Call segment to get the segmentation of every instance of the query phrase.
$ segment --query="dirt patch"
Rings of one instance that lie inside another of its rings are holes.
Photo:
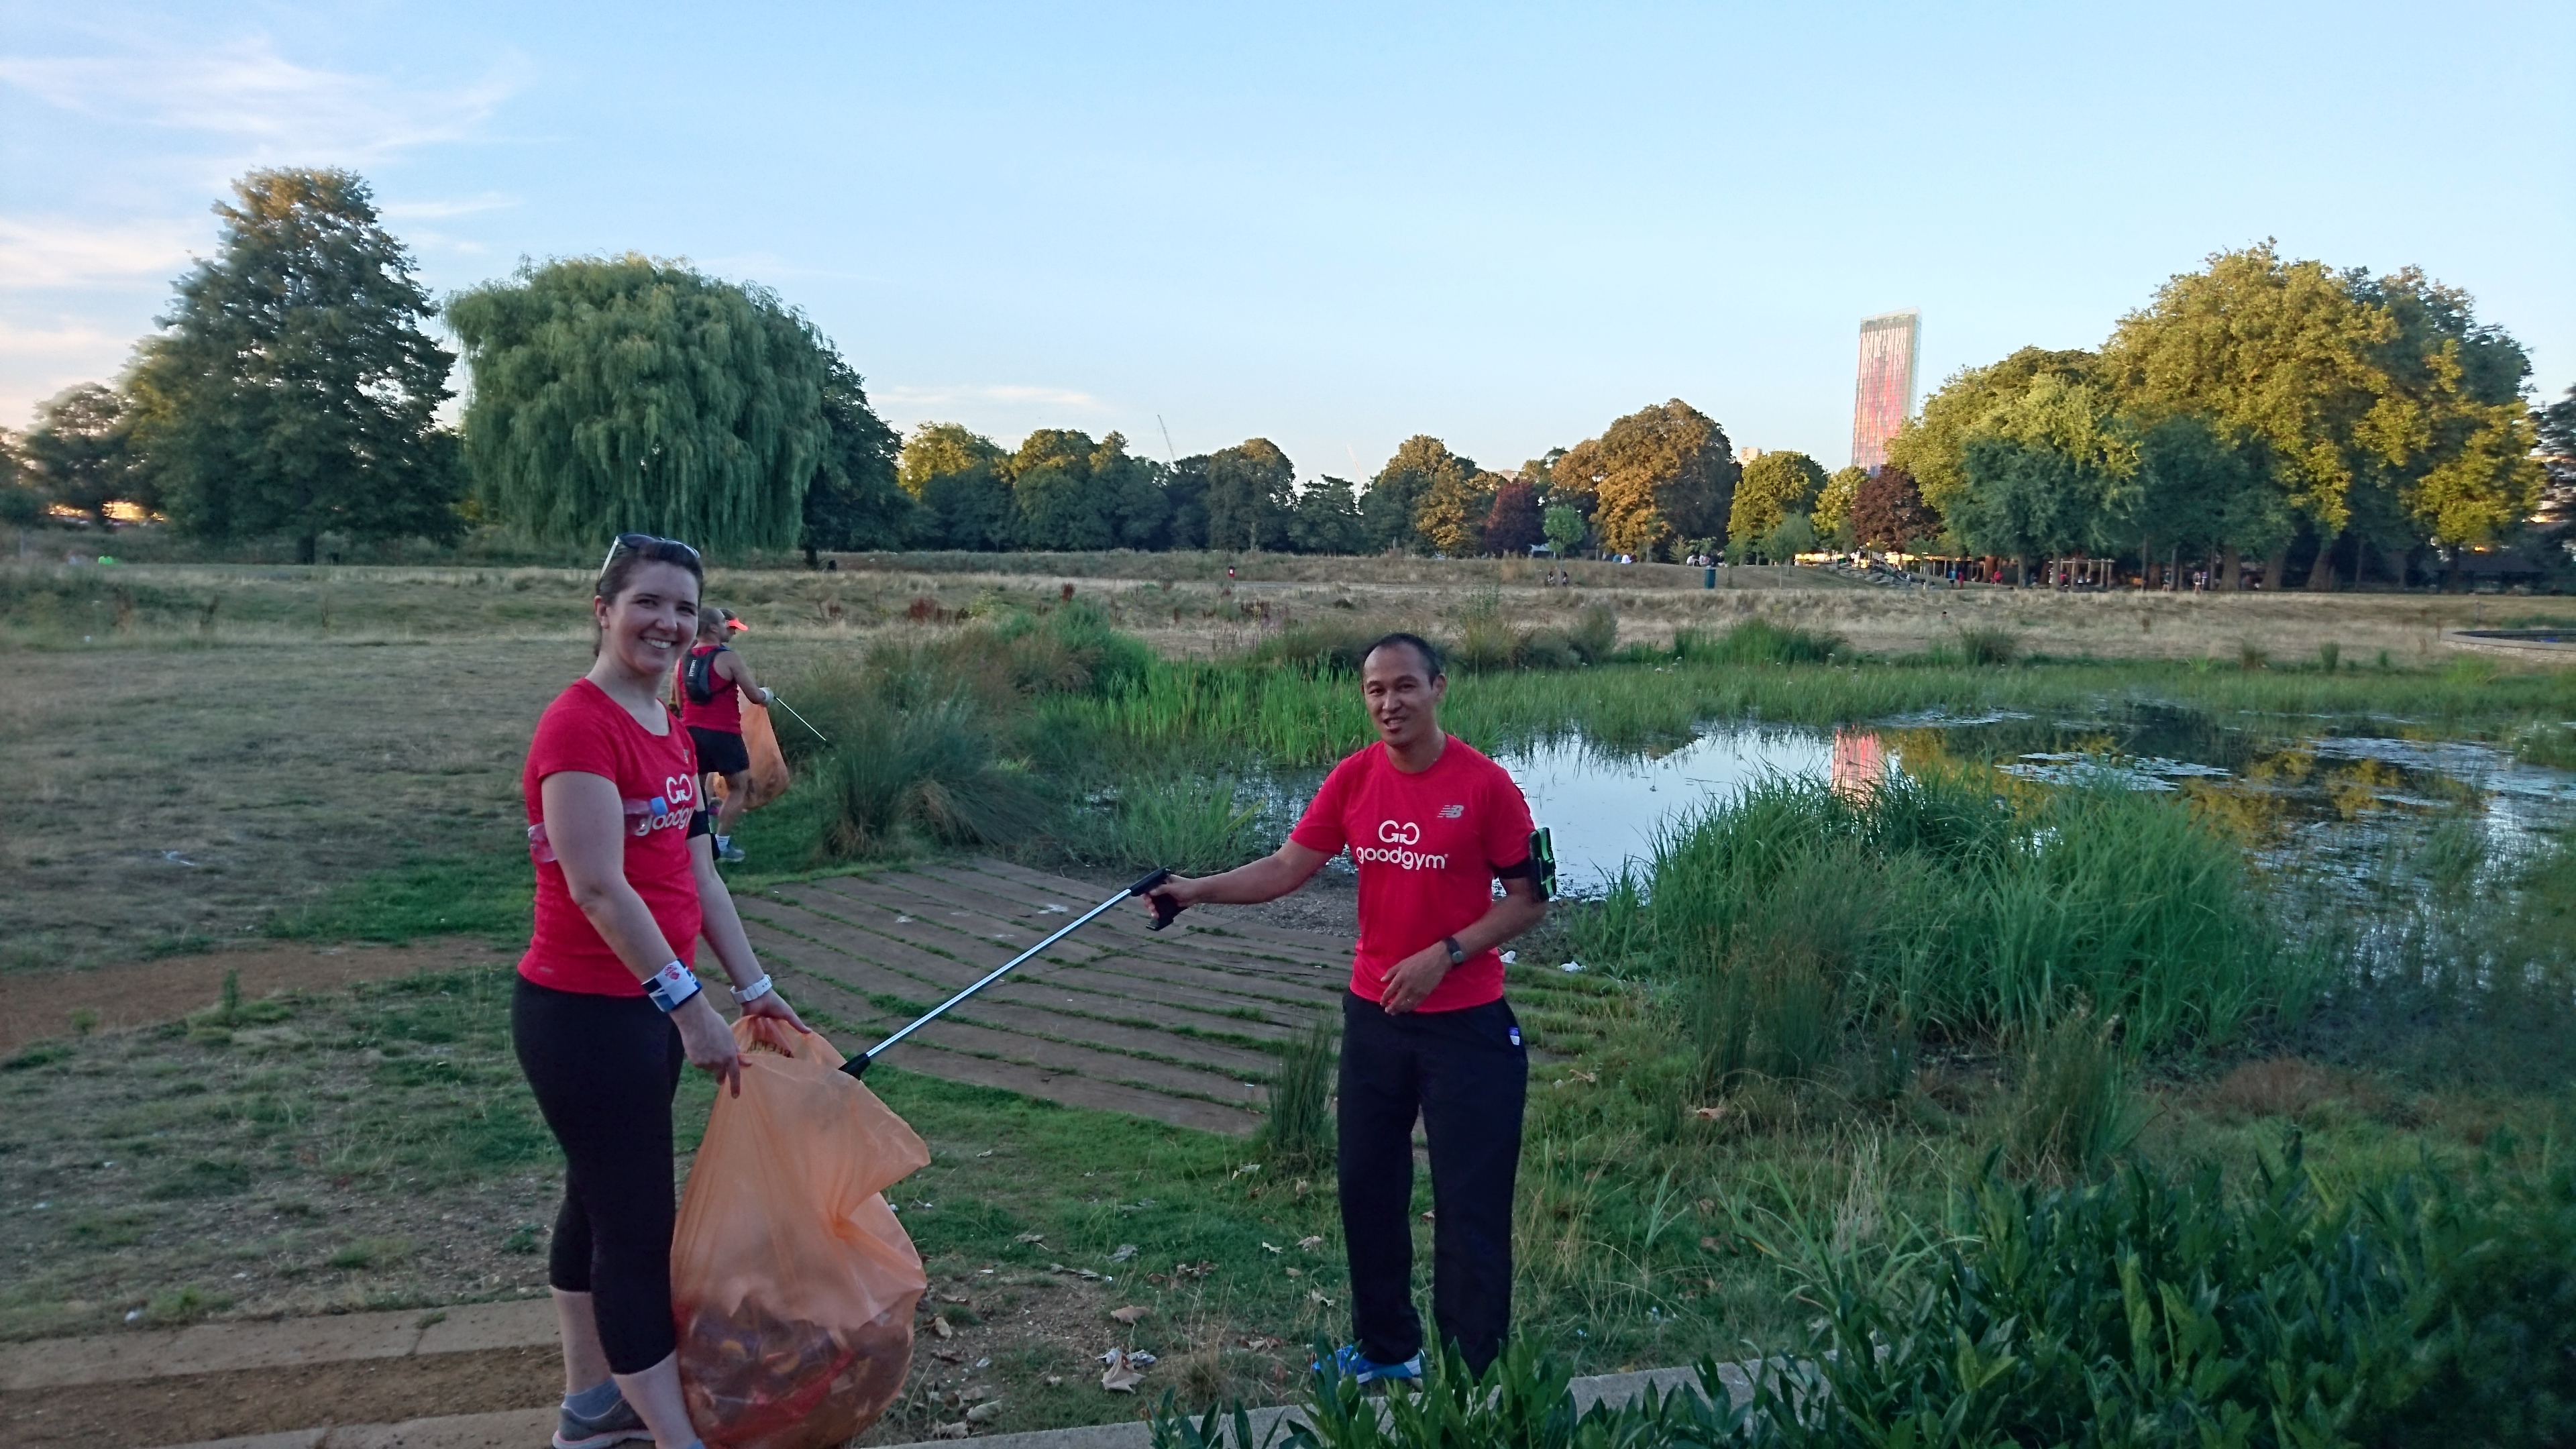
[[[543,1407],[555,1403],[562,1393],[562,1358],[550,1345],[205,1374],[0,1395],[0,1438],[23,1449],[134,1449],[327,1426],[401,1422],[413,1418]]]
[[[930,1438],[980,1405],[993,1405],[974,1432],[1018,1432],[1137,1418],[1170,1387],[1197,1401],[1228,1395],[1253,1403],[1286,1401],[1302,1376],[1289,1362],[1300,1346],[1246,1333],[1217,1305],[1203,1303],[1122,1323],[1112,1311],[1148,1299],[1115,1285],[1084,1281],[1077,1276],[978,1270],[935,1272],[917,1318],[914,1362],[903,1394],[857,1445],[901,1444]],[[1156,1355],[1131,1394],[1103,1390],[1101,1356],[1114,1347]],[[935,1319],[950,1323],[943,1336]]]
[[[242,997],[253,1000],[282,992],[331,990],[357,982],[398,978],[419,972],[495,963],[507,954],[502,948],[472,938],[434,938],[399,946],[360,943],[332,946],[279,943],[85,969],[0,973],[0,1055],[37,1040],[89,1030],[111,1030],[175,1020],[217,1003],[225,976],[238,971]]]

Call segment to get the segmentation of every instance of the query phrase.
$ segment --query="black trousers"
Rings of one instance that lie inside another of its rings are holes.
[[[591,1293],[603,1349],[613,1372],[630,1375],[649,1368],[674,1352],[676,1339],[671,1302],[670,1251],[675,1221],[672,1101],[686,1058],[677,1029],[648,997],[614,997],[558,991],[518,979],[512,1007],[513,1044],[540,1110],[567,1157],[565,1192],[550,1244],[549,1281],[557,1290]]]
[[[1339,1194],[1350,1269],[1355,1338],[1363,1354],[1374,1362],[1398,1363],[1424,1348],[1422,1326],[1411,1296],[1412,1129],[1418,1112],[1428,1139],[1434,1206],[1433,1316],[1442,1341],[1454,1343],[1469,1366],[1480,1373],[1497,1355],[1508,1331],[1512,1277],[1511,1227],[1528,1069],[1516,1020],[1505,1001],[1454,1011],[1390,1016],[1377,1004],[1346,991],[1339,1076],[1338,1139]]]

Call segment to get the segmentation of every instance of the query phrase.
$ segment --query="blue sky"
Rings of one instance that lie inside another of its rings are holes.
[[[520,258],[637,250],[772,287],[833,337],[895,425],[956,419],[1008,441],[1039,425],[1126,432],[1139,451],[1192,453],[1268,435],[1311,475],[1367,475],[1416,431],[1498,468],[1596,433],[1617,414],[1678,395],[1720,420],[1735,442],[1847,460],[1858,320],[1897,307],[1924,312],[1923,384],[2026,344],[2093,346],[2168,275],[2263,237],[2338,266],[2425,266],[2529,346],[2545,396],[2576,383],[2575,7],[2562,4],[2089,6],[1267,6],[227,4],[164,8],[0,2],[0,422],[23,427],[34,403],[70,382],[111,376],[216,230],[207,205],[251,165],[344,165],[362,172],[439,293],[508,273]]]

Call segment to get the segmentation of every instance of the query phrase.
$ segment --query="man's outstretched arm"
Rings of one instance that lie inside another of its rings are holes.
[[[1290,840],[1269,856],[1219,874],[1196,878],[1175,876],[1148,895],[1168,899],[1176,908],[1202,904],[1256,904],[1285,896],[1306,882],[1330,857],[1324,853]]]

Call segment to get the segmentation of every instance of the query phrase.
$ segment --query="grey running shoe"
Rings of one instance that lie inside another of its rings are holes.
[[[624,1441],[649,1440],[652,1436],[634,1409],[621,1397],[611,1408],[597,1418],[589,1418],[579,1414],[568,1405],[560,1406],[558,1426],[552,1437],[553,1449],[601,1449]]]
[[[747,858],[746,854],[728,839],[718,846],[717,859],[727,863],[743,863]]]

